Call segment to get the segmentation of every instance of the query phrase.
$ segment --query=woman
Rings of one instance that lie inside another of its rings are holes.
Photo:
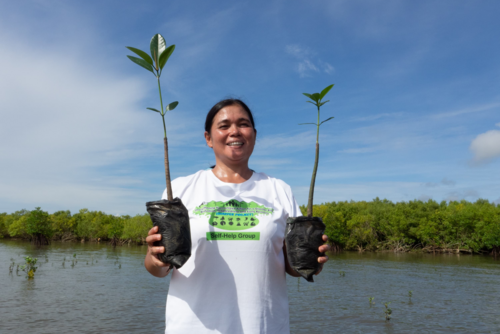
[[[212,169],[200,171],[192,175],[175,179],[172,183],[174,197],[180,197],[190,214],[192,246],[192,255],[182,268],[173,270],[166,306],[166,333],[227,333],[231,334],[246,333],[270,333],[274,334],[289,333],[289,316],[285,272],[294,277],[300,276],[290,266],[287,261],[284,240],[286,218],[302,215],[289,186],[282,181],[249,169],[248,162],[254,148],[257,133],[251,111],[241,100],[229,99],[217,103],[207,115],[205,126],[206,144],[214,150],[216,164]],[[165,251],[163,247],[156,247],[152,244],[162,238],[157,232],[157,227],[152,227],[147,238],[148,250],[144,265],[153,276],[162,277],[167,276],[171,268],[157,259],[156,255]],[[330,248],[326,244],[318,248],[322,254]],[[328,257],[318,257],[320,263],[327,263]],[[323,240],[328,241],[325,234]]]

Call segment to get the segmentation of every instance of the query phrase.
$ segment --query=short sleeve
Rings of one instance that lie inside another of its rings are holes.
[[[299,206],[295,199],[290,186],[283,181],[278,179],[277,178],[278,187],[281,188],[282,192],[282,198],[280,198],[282,206],[283,206],[289,217],[297,217],[302,216],[302,214]]]

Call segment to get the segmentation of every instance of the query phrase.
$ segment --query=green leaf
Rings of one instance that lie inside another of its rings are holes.
[[[150,45],[151,56],[154,62],[156,70],[160,69],[159,68],[159,57],[165,49],[166,45],[165,41],[162,35],[161,34],[157,34],[153,36],[151,40]]]
[[[304,125],[308,124],[317,125],[317,123],[300,123],[297,125]]]
[[[325,104],[331,100],[328,100],[319,104],[320,107],[324,105]]]
[[[320,94],[320,99],[323,99],[325,95],[329,92],[334,85],[334,84],[331,85],[322,90]]]
[[[160,69],[164,69],[163,68],[171,55],[175,49],[175,45],[171,45],[162,52],[160,56],[159,63]]]
[[[334,118],[335,117],[331,117],[321,122],[320,125]]]
[[[320,99],[320,95],[319,93],[315,93],[311,95],[311,99],[315,101],[316,102],[318,102]]]
[[[313,99],[311,95],[312,94],[304,93],[302,94],[311,99]]]
[[[125,47],[127,48],[131,51],[135,53],[141,57],[143,59],[151,65],[153,65],[153,62],[150,56],[145,52],[136,48],[130,47]]]
[[[305,101],[314,105],[317,105],[317,103],[310,101]]]
[[[157,112],[161,114],[162,113],[158,110],[154,108],[147,108],[147,109]]]
[[[142,59],[135,57],[131,56],[127,56],[129,59],[140,66],[141,66],[154,74],[152,66],[149,63]]]
[[[177,106],[180,103],[176,101],[174,102],[173,102],[166,106],[165,110],[166,112],[169,111],[174,110]]]

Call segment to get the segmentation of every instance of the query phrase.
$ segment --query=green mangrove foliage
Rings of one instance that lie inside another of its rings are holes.
[[[416,200],[407,202],[394,203],[390,201],[377,198],[370,202],[332,202],[314,206],[315,215],[322,218],[326,226],[326,232],[334,250],[367,250],[371,251],[384,250],[402,251],[419,250],[434,252],[439,251],[468,252],[482,253],[491,252],[495,255],[500,255],[500,206],[481,199],[473,203],[465,201],[442,202],[438,203],[432,200],[425,202]],[[302,206],[302,214],[307,215],[306,207]]]
[[[485,200],[479,200],[473,203],[465,201],[456,202],[414,201],[395,203],[377,198],[370,202],[332,202],[314,206],[315,215],[322,218],[326,226],[326,233],[335,250],[366,250],[370,251],[385,250],[400,251],[421,250],[430,252],[443,251],[484,253],[489,252],[500,255],[500,205],[496,205]],[[116,216],[97,211],[82,209],[73,215],[68,211],[58,211],[52,214],[45,213],[39,208],[32,211],[22,210],[10,214],[0,213],[0,237],[12,237],[32,240],[35,232],[44,234],[49,240],[67,240],[115,241],[122,244],[128,242],[141,244],[145,242],[148,230],[153,226],[148,214],[129,216]],[[304,216],[307,212],[305,206],[301,208]],[[45,229],[36,229],[32,226],[41,226]]]
[[[52,240],[73,241],[78,240],[101,241],[110,241],[114,244],[122,244],[126,242],[131,242],[140,244],[144,243],[148,230],[152,227],[152,223],[148,214],[138,215],[132,217],[127,215],[121,216],[117,216],[104,213],[100,211],[91,211],[82,208],[79,212],[72,215],[70,211],[58,211],[52,214],[42,211],[39,207],[32,211],[24,210],[17,211],[11,214],[4,213],[0,214],[0,238],[7,237],[14,237],[33,241],[37,236],[42,240]]]

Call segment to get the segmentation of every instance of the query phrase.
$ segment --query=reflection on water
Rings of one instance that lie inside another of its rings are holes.
[[[287,280],[290,302],[291,333],[412,333],[419,332],[442,333],[500,333],[500,261],[484,256],[472,256],[380,253],[342,253],[331,257],[330,261],[312,284],[289,276]],[[2,240],[0,244],[0,332],[19,332],[52,333],[81,331],[87,333],[119,332],[134,333],[163,333],[165,302],[169,280],[156,278],[148,274],[143,266],[143,257],[147,247],[118,247],[114,250],[106,244],[55,243],[38,251],[26,242]],[[39,267],[34,280],[27,280],[23,271],[9,273],[10,257],[19,265],[24,261],[23,256],[38,257]],[[391,302],[392,320],[385,322],[384,302]],[[412,290],[411,303],[408,293]],[[370,307],[370,296],[374,298]]]
[[[417,333],[500,333],[500,261],[484,256],[377,253],[342,253],[330,256],[330,261],[312,285],[302,280],[299,284],[296,278],[288,278],[292,333]],[[389,306],[393,312],[390,322],[385,322],[384,303],[391,302]],[[369,297],[374,297],[371,307]],[[411,303],[408,291],[412,291]]]

